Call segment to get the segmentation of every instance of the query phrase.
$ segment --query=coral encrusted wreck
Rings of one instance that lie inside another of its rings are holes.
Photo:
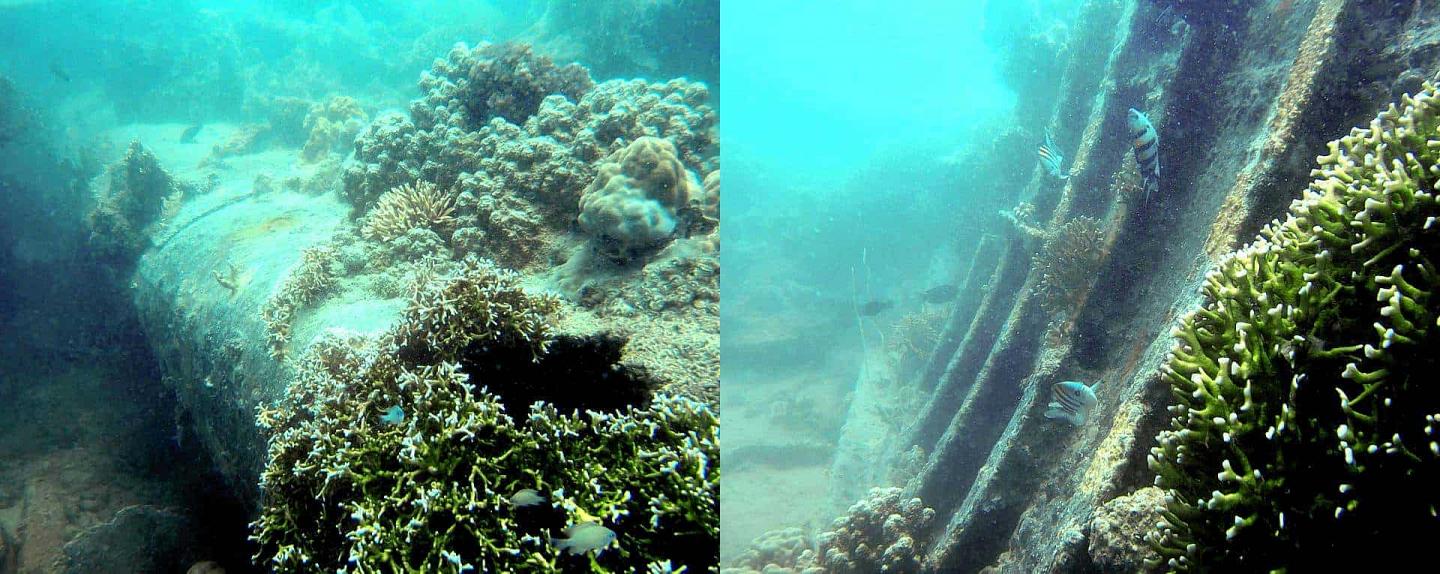
[[[1313,173],[1316,178],[1283,221],[1271,222],[1253,244],[1227,256],[1205,279],[1203,307],[1185,317],[1175,331],[1179,340],[1164,371],[1173,387],[1172,428],[1162,432],[1149,460],[1167,500],[1162,522],[1148,537],[1161,556],[1154,565],[1177,571],[1327,570],[1382,558],[1368,548],[1400,549],[1403,540],[1433,540],[1440,532],[1440,435],[1440,388],[1433,381],[1440,364],[1440,302],[1432,298],[1440,283],[1440,211],[1434,190],[1440,176],[1440,102],[1433,84],[1389,107],[1365,128],[1331,143]]]
[[[516,274],[470,259],[456,273],[420,277],[398,326],[377,338],[334,332],[319,339],[299,362],[299,374],[278,406],[261,411],[260,422],[271,433],[269,463],[261,479],[266,495],[260,518],[252,525],[261,561],[279,572],[644,572],[661,563],[703,572],[718,559],[718,420],[705,405],[685,399],[639,393],[628,404],[602,409],[578,409],[564,398],[640,383],[614,364],[583,365],[569,357],[554,358],[567,344],[549,331],[558,301],[524,292]],[[617,535],[597,553],[566,557],[550,541],[569,525],[597,522]],[[556,401],[512,401],[512,388],[552,387]],[[526,488],[537,492],[545,502],[530,506],[512,505],[510,497]],[[524,374],[503,377],[498,363]],[[529,369],[553,360],[564,363],[549,369]]]

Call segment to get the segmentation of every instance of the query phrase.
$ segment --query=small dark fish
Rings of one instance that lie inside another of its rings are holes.
[[[180,143],[194,143],[194,139],[202,128],[204,124],[196,124],[183,131],[179,139]]]
[[[861,316],[868,317],[876,315],[893,307],[894,303],[888,300],[873,300],[860,306],[859,313]]]
[[[958,292],[958,286],[951,284],[946,284],[930,288],[921,293],[921,298],[925,303],[936,304],[946,303],[954,300]]]
[[[71,78],[69,75],[57,61],[51,61],[49,68],[50,72],[59,79],[65,82],[70,82]]]

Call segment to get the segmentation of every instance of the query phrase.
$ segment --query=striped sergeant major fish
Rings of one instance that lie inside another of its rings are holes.
[[[1062,167],[1064,158],[1062,154],[1057,150],[1054,144],[1049,130],[1046,130],[1044,143],[1038,148],[1038,154],[1042,165],[1050,175],[1064,181],[1069,178],[1069,174],[1064,171]]]
[[[1148,197],[1153,193],[1158,191],[1160,170],[1158,151],[1159,138],[1155,129],[1146,115],[1131,107],[1128,112],[1128,125],[1131,133],[1134,155],[1142,181],[1142,186],[1145,192],[1144,201],[1148,202]]]
[[[1052,399],[1044,416],[1049,419],[1057,419],[1064,420],[1076,427],[1082,426],[1098,401],[1092,387],[1081,382],[1071,381],[1065,381],[1052,385]]]

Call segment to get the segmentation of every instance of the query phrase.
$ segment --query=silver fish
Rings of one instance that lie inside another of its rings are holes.
[[[1098,400],[1092,388],[1084,383],[1072,381],[1065,381],[1052,385],[1052,399],[1045,414],[1045,418],[1065,420],[1076,427],[1083,426]]]
[[[565,538],[551,538],[549,542],[562,552],[575,555],[602,549],[615,540],[617,536],[615,532],[597,523],[587,522],[570,526],[563,531]]]
[[[1147,116],[1134,108],[1129,108],[1128,113],[1128,124],[1131,134],[1134,155],[1142,181],[1142,186],[1145,192],[1144,201],[1147,202],[1150,195],[1158,190],[1159,185],[1160,167],[1158,152],[1159,139],[1156,131]]]
[[[518,491],[512,495],[509,499],[510,504],[515,507],[523,507],[534,506],[545,502],[546,498],[537,491],[533,489],[526,488]]]
[[[1063,170],[1063,165],[1064,157],[1056,148],[1048,129],[1045,133],[1045,140],[1038,150],[1038,154],[1042,165],[1050,175],[1064,181],[1071,176]]]

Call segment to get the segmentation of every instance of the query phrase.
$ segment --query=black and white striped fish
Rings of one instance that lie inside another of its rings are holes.
[[[1085,422],[1098,400],[1091,387],[1081,382],[1071,381],[1065,381],[1052,385],[1052,399],[1045,414],[1046,418],[1064,420],[1077,427],[1082,426]]]
[[[1138,166],[1138,170],[1142,178],[1142,186],[1145,192],[1144,201],[1148,202],[1149,195],[1158,191],[1159,184],[1160,168],[1158,151],[1159,139],[1157,132],[1145,114],[1131,107],[1128,112],[1128,125],[1131,133],[1134,156]]]
[[[1053,142],[1050,132],[1047,130],[1045,133],[1045,139],[1043,144],[1039,146],[1038,153],[1042,165],[1050,175],[1063,181],[1069,178],[1069,174],[1063,170],[1063,165],[1064,157],[1058,150]]]

